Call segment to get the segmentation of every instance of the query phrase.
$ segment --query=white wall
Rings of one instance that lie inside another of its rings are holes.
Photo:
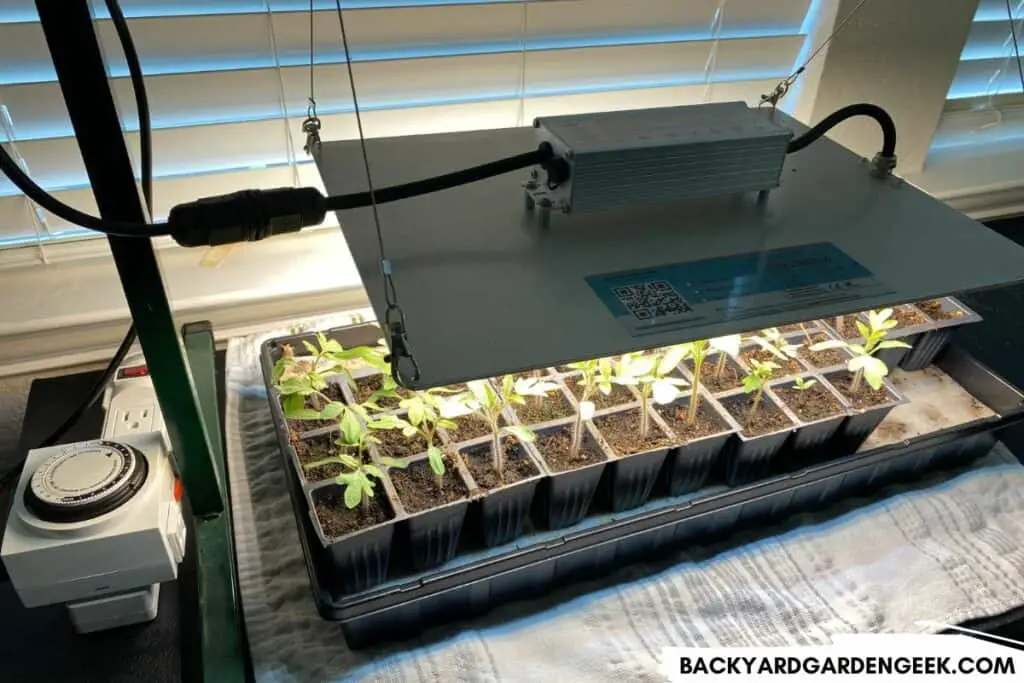
[[[833,40],[815,74],[819,87],[808,89],[794,112],[811,125],[844,105],[857,102],[869,102],[885,108],[894,118],[897,130],[898,172],[903,175],[920,171],[924,164],[930,143],[943,109],[945,97],[953,77],[979,0],[890,0],[865,3]],[[877,125],[868,120],[851,120],[834,129],[828,136],[870,159],[879,149],[880,137]],[[819,10],[824,15],[834,12],[839,22],[859,5],[860,0],[817,0],[827,5]]]

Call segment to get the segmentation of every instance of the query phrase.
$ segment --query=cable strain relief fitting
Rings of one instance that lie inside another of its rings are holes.
[[[885,178],[890,177],[897,164],[897,159],[896,155],[889,156],[885,156],[880,152],[875,155],[871,162],[871,174],[876,177],[881,178]]]

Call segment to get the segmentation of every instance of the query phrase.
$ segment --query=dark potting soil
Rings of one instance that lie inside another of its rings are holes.
[[[606,441],[618,456],[626,456],[659,448],[672,445],[672,439],[663,432],[653,420],[649,423],[649,431],[647,437],[642,437],[640,433],[640,411],[636,409],[611,414],[595,418],[594,423]]]
[[[605,394],[598,390],[593,392],[591,399],[595,405],[595,409],[599,410],[629,403],[637,400],[631,391],[625,386],[612,384],[610,394]],[[582,394],[583,387],[577,384],[578,377],[566,377],[565,382],[574,396],[579,400]]]
[[[729,356],[720,376],[716,374],[719,354],[708,355],[702,367],[701,376],[701,384],[714,393],[731,390],[742,386],[742,379],[745,374]],[[693,370],[692,360],[685,360],[686,367],[692,376]]]
[[[707,410],[706,404],[703,400],[699,406],[693,423],[688,423],[688,405],[658,405],[654,408],[666,422],[680,441],[680,445],[705,437],[728,431],[728,425],[718,416]]]
[[[333,457],[339,455],[339,447],[333,442],[338,436],[335,432],[311,438],[304,441],[296,441],[292,443],[299,463],[302,467],[305,479],[310,482],[317,482],[335,477],[343,471],[342,465],[336,463],[327,464],[314,468],[306,468],[306,464],[329,457]]]
[[[800,323],[791,324],[778,327],[778,330],[783,334],[787,334],[799,332],[803,333],[805,328],[809,329],[818,323],[815,321],[809,321],[802,324],[802,328]]]
[[[858,338],[860,335],[855,322],[859,319],[859,314],[850,314],[833,318],[828,321],[839,334],[841,338],[848,340]]]
[[[843,408],[836,398],[822,384],[818,383],[809,388],[801,390],[792,385],[773,387],[776,394],[802,421],[811,422],[843,414]]]
[[[386,495],[381,484],[377,482],[373,496],[368,499],[368,503],[350,509],[345,506],[343,495],[344,490],[341,486],[335,491],[317,495],[314,506],[325,536],[329,538],[337,538],[386,521],[393,517],[390,507],[383,499]]]
[[[810,351],[808,347],[811,345],[830,340],[830,337],[823,333],[818,333],[811,336],[811,344],[806,344],[800,348],[797,352],[800,357],[806,360],[816,368],[821,368],[844,364],[848,358],[841,349],[831,349],[816,351]]]
[[[453,442],[467,441],[491,434],[490,427],[484,419],[474,414],[470,414],[452,420],[457,424],[457,429],[450,429],[446,430]],[[505,425],[503,417],[500,424]]]
[[[935,299],[916,303],[915,306],[920,309],[931,318],[934,320],[949,320],[959,318],[964,316],[964,312],[958,309],[943,310],[943,303],[941,299]]]
[[[415,513],[466,498],[469,490],[457,472],[450,463],[446,463],[445,473],[439,478],[432,471],[427,461],[421,460],[409,465],[405,470],[393,469],[388,473],[401,501],[408,512]]]
[[[928,319],[917,307],[910,305],[902,305],[894,308],[892,318],[898,322],[898,327],[893,329],[900,329],[928,323]]]
[[[384,375],[380,374],[375,374],[355,379],[355,388],[353,392],[358,403],[363,403],[369,399],[374,393],[382,388],[384,379]],[[401,399],[409,397],[412,393],[407,390],[402,388],[396,388],[397,397],[383,397],[377,400],[376,404],[385,409],[393,409],[398,407]]]
[[[504,450],[503,477],[499,478],[492,465],[492,456],[490,444],[481,445],[464,451],[466,464],[476,484],[482,488],[490,490],[501,486],[512,484],[540,473],[520,444],[514,440],[505,438],[502,443]]]
[[[425,439],[419,434],[412,437],[406,437],[397,428],[387,430],[376,430],[371,434],[381,442],[377,446],[382,455],[398,458],[403,458],[425,452],[428,446]]]
[[[844,371],[826,376],[830,383],[846,398],[850,401],[854,408],[865,409],[885,404],[893,401],[894,399],[885,388],[877,391],[873,389],[862,379],[859,388],[854,392],[850,392],[851,373]]]
[[[798,360],[790,358],[784,361],[776,356],[768,350],[761,348],[756,348],[741,352],[740,358],[746,365],[751,366],[750,361],[751,358],[755,359],[760,362],[773,362],[780,367],[779,374],[798,374],[804,371],[803,367]]]
[[[604,453],[596,443],[585,434],[582,441],[580,449],[575,458],[570,456],[572,441],[571,428],[564,428],[537,435],[535,445],[552,471],[561,472],[580,468],[606,459]]]
[[[745,436],[752,437],[778,431],[792,426],[790,419],[767,399],[763,398],[757,410],[752,417],[750,413],[754,396],[750,394],[725,398],[720,401],[723,406],[742,427],[742,432]]]
[[[336,420],[288,420],[288,425],[295,433],[300,434],[335,424]],[[332,401],[347,403],[342,393],[340,385],[330,383],[320,392]],[[314,403],[315,398],[311,396],[306,398],[305,403],[305,408],[316,409],[317,407]],[[323,408],[321,400],[320,408]]]
[[[526,405],[514,405],[514,409],[521,423],[529,425],[536,424],[556,419],[573,416],[576,411],[560,389],[555,389],[544,398],[538,397],[525,397]]]

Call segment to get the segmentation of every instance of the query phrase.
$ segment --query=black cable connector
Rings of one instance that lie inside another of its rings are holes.
[[[463,169],[439,176],[374,190],[373,196],[368,192],[325,197],[316,188],[280,188],[269,190],[247,190],[225,195],[205,198],[175,206],[169,213],[167,227],[169,233],[179,245],[188,247],[213,246],[256,240],[296,231],[323,223],[327,210],[345,210],[392,202],[456,187],[535,165],[556,170],[560,177],[567,176],[567,170],[561,168],[550,144],[542,143],[537,150]]]
[[[248,190],[201,199],[172,207],[168,217],[169,233],[177,243],[185,247],[215,246],[248,241],[254,241],[277,235],[299,231],[303,228],[318,225],[324,221],[327,209],[326,199],[317,188],[293,188],[288,187],[268,190]]]

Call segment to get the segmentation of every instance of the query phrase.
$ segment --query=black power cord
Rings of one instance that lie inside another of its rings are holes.
[[[791,140],[787,148],[787,154],[798,152],[816,141],[835,126],[850,118],[857,116],[868,116],[878,122],[883,134],[883,143],[880,156],[886,158],[895,158],[896,130],[892,117],[883,109],[877,105],[866,103],[858,103],[846,106],[834,112],[800,136]]]

